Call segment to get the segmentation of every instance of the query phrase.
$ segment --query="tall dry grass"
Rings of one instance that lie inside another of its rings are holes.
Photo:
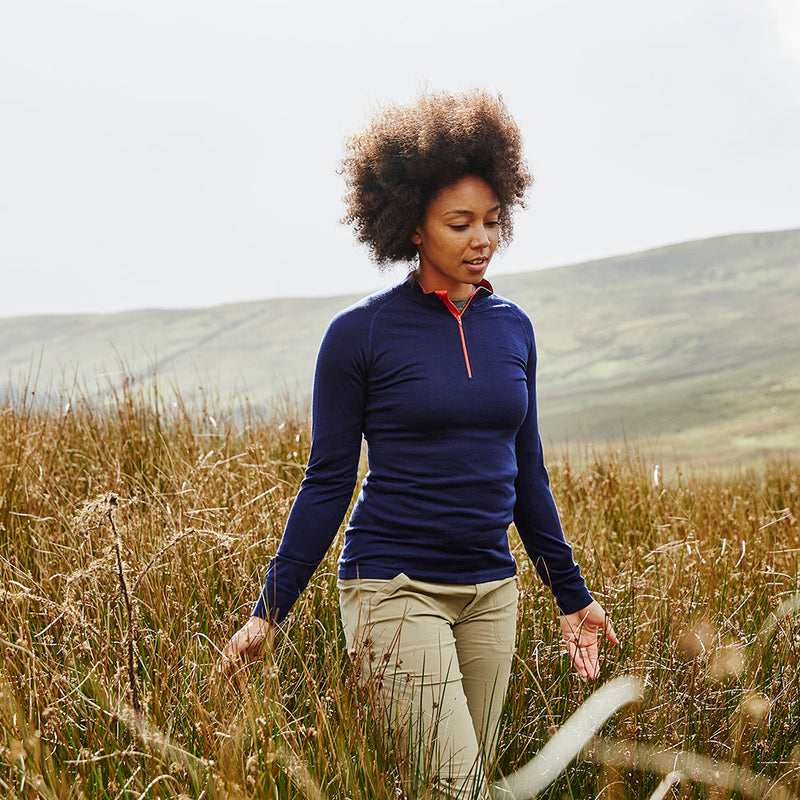
[[[310,438],[306,416],[287,405],[272,423],[242,404],[233,414],[207,395],[190,404],[129,380],[100,400],[75,392],[68,402],[42,407],[23,389],[0,405],[0,725],[0,791],[8,798],[398,798],[401,792],[398,769],[405,755],[383,740],[345,657],[335,587],[336,545],[318,571],[268,657],[237,687],[215,678],[215,652],[248,614],[303,473]],[[800,589],[800,482],[797,465],[787,461],[728,476],[676,472],[655,485],[651,462],[630,446],[589,460],[577,471],[565,458],[550,465],[554,492],[586,578],[612,616],[623,643],[618,652],[605,651],[602,682],[624,673],[640,676],[646,685],[643,701],[613,718],[542,798],[759,797],[797,796],[800,772],[800,627],[792,600]],[[541,587],[513,533],[522,590],[518,648],[502,732],[499,771],[507,775],[531,759],[593,690],[570,673],[559,644],[553,601]]]

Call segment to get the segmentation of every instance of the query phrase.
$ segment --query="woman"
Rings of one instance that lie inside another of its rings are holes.
[[[512,520],[542,579],[556,595],[564,639],[576,671],[585,679],[598,676],[598,631],[616,644],[614,630],[601,606],[590,596],[562,532],[542,458],[535,403],[536,355],[531,321],[517,306],[494,294],[484,275],[497,247],[511,240],[512,208],[522,204],[531,179],[522,157],[520,133],[501,100],[476,91],[463,96],[427,95],[411,106],[383,108],[364,132],[349,138],[343,168],[348,186],[346,218],[379,265],[413,261],[416,267],[400,285],[367,298],[333,318],[321,344],[314,383],[312,445],[307,471],[253,615],[226,646],[222,667],[228,671],[259,652],[273,627],[284,619],[331,544],[352,497],[363,435],[368,443],[369,469],[348,524],[339,565],[340,604],[348,652],[363,665],[359,673],[377,689],[376,700],[390,729],[402,732],[416,757],[432,763],[437,788],[444,797],[483,797],[483,765],[491,760],[513,654],[517,606],[516,568],[506,533]]]

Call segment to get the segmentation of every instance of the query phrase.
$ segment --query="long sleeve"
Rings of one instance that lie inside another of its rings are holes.
[[[312,410],[312,444],[306,474],[291,510],[277,553],[269,565],[263,589],[252,614],[281,623],[303,590],[332,543],[350,503],[356,481],[362,435],[365,394],[365,358],[362,350],[364,338],[357,314],[343,312],[331,322],[320,346],[315,373]]]
[[[528,390],[528,410],[524,421],[518,432],[515,443],[518,473],[515,483],[516,499],[514,510],[514,521],[526,549],[544,583],[551,588],[562,613],[571,613],[589,605],[592,601],[570,547],[565,540],[543,459],[541,440],[538,429],[535,380],[536,364],[536,351],[531,322],[525,316],[530,342],[526,375]]]

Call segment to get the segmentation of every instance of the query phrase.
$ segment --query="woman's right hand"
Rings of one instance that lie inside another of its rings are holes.
[[[258,657],[270,643],[273,635],[272,626],[269,621],[257,616],[251,616],[248,620],[233,636],[224,649],[217,668],[220,674],[231,677],[248,662]]]

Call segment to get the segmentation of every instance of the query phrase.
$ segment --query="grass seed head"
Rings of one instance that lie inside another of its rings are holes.
[[[745,664],[745,660],[742,647],[737,645],[726,645],[715,650],[710,663],[709,674],[712,679],[719,681],[724,681],[730,679],[737,679],[742,674]]]

